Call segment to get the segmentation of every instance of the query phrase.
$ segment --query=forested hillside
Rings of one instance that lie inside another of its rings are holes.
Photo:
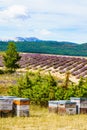
[[[87,43],[83,44],[78,44],[69,42],[65,42],[49,41],[43,41],[39,40],[41,41],[37,40],[39,41],[23,41],[13,42],[16,44],[17,48],[18,51],[21,52],[36,53],[52,54],[62,55],[66,55],[79,56],[87,56]],[[0,41],[0,51],[5,51],[7,48],[8,42],[4,42]]]

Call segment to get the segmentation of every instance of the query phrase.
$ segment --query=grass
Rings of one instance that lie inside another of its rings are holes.
[[[0,74],[0,95],[7,95],[7,92],[9,88],[9,86],[11,86],[15,84],[16,84],[17,80],[19,77],[19,75],[15,73],[11,74],[7,74],[9,73],[5,74]]]
[[[30,117],[12,117],[4,118],[0,118],[0,130],[87,130],[87,115],[65,115],[63,116],[51,113],[49,113],[47,108],[42,108],[38,106],[32,106],[31,104],[30,109]]]

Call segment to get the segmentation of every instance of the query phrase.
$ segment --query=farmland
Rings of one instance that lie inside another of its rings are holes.
[[[21,70],[27,70],[25,69],[34,70],[38,70],[38,69],[42,71],[46,72],[50,71],[53,74],[57,76],[59,75],[63,76],[67,71],[69,71],[71,76],[71,81],[74,78],[78,80],[81,77],[87,77],[87,59],[83,57],[79,57],[67,56],[51,55],[43,54],[37,54],[27,53],[24,53],[20,54],[22,57],[19,63],[21,68]],[[3,67],[3,63],[2,56],[0,56],[0,67]]]

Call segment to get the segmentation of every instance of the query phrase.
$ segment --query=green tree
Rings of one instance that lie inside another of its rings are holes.
[[[46,106],[48,105],[48,101],[51,100],[55,100],[55,91],[56,91],[55,89],[57,85],[57,84],[54,78],[50,75],[43,75],[39,72],[36,73],[32,72],[32,74],[28,72],[26,74],[21,76],[18,80],[17,85],[11,86],[10,85],[9,92],[7,92],[11,95],[13,95],[21,97],[25,97],[30,98],[31,102],[35,104],[41,105],[42,106]]]
[[[19,68],[19,66],[18,61],[19,61],[21,57],[17,51],[16,48],[15,44],[13,42],[9,42],[8,47],[6,51],[4,57],[3,55],[4,64],[7,70],[9,70],[11,72],[15,71],[15,69]]]

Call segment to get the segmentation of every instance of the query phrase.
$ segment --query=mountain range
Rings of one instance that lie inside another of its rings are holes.
[[[16,40],[19,41],[25,41],[34,42],[41,41],[41,40],[35,37],[24,37],[26,38],[22,37],[16,37]]]
[[[21,52],[32,53],[40,53],[49,54],[64,55],[79,56],[87,56],[87,43],[82,44],[72,43],[74,42],[63,41],[59,41],[43,40],[39,39],[35,37],[16,37],[15,39],[1,40],[0,41],[0,51],[5,51],[7,48],[8,44],[10,41],[14,42],[17,48],[17,51]]]
[[[14,38],[0,38],[0,41],[6,42],[5,41],[7,42],[10,41],[22,41],[20,42],[27,41],[32,42],[43,41],[35,37],[16,37]]]

